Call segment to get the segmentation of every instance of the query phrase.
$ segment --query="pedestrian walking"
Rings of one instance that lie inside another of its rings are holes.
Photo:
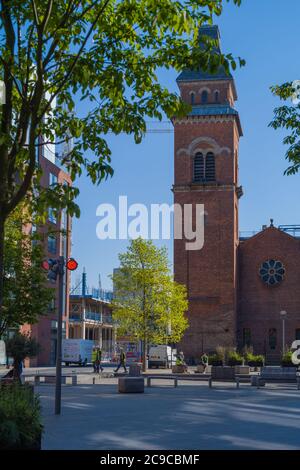
[[[104,369],[103,368],[101,363],[102,359],[102,351],[99,347],[97,350],[96,359],[96,372],[99,373],[101,369],[101,371],[102,373]]]
[[[208,357],[206,353],[204,353],[201,357],[201,361],[204,369],[203,372],[205,375],[206,371],[208,364]]]
[[[97,369],[96,365],[97,355],[97,350],[95,346],[92,351],[92,361],[93,369],[94,373],[96,373],[96,369]]]
[[[120,358],[118,366],[116,370],[114,370],[115,374],[122,366],[124,369],[125,373],[127,372],[126,365],[126,355],[123,349],[121,347],[120,352]]]

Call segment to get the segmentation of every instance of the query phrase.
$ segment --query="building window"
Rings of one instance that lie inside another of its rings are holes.
[[[58,322],[56,320],[52,320],[51,323],[51,332],[52,336],[57,336],[57,334]],[[62,323],[62,337],[65,338],[66,338],[66,323],[64,320]]]
[[[193,92],[191,92],[190,97],[191,103],[192,105],[195,104],[195,93]]]
[[[296,340],[300,340],[300,328],[297,328],[295,331],[295,338]]]
[[[208,92],[205,90],[204,90],[201,95],[201,102],[202,104],[206,104],[208,101]]]
[[[55,214],[55,211],[51,208],[49,208],[48,211],[48,221],[54,224],[58,223],[57,222],[57,218]]]
[[[68,217],[67,210],[65,209],[63,209],[61,213],[61,229],[63,230],[67,230],[67,225]]]
[[[269,329],[269,346],[271,350],[275,350],[277,345],[277,332],[276,328],[273,328]]]
[[[48,252],[52,254],[56,254],[57,250],[57,239],[55,235],[48,235]]]
[[[212,152],[208,152],[206,156],[205,167],[205,177],[206,181],[214,181],[215,179],[215,158],[213,153]]]
[[[244,328],[243,331],[243,346],[245,346],[249,347],[251,344],[251,329],[249,328]]]
[[[262,263],[259,270],[259,274],[262,281],[269,286],[274,286],[279,284],[283,281],[285,273],[285,269],[282,262],[277,260],[271,259]]]
[[[194,182],[209,181],[215,181],[215,158],[213,152],[208,152],[204,160],[203,153],[197,153],[194,157]]]
[[[201,153],[197,153],[194,158],[194,181],[197,182],[202,181],[204,178],[204,161],[203,154]]]
[[[49,185],[50,187],[55,185],[56,183],[57,185],[58,180],[57,176],[50,172],[49,175]]]
[[[217,103],[219,102],[219,95],[220,95],[219,91],[216,90],[214,94],[216,104]]]

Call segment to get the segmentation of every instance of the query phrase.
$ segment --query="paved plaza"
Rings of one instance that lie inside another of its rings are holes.
[[[84,374],[88,380],[83,384],[83,375],[78,386],[64,386],[62,393],[62,416],[54,416],[54,385],[41,385],[36,389],[41,398],[45,428],[45,432],[42,445],[42,449],[83,449],[87,450],[116,449],[142,449],[146,450],[181,449],[201,450],[206,449],[246,449],[295,450],[300,448],[300,394],[295,385],[278,386],[271,385],[259,390],[244,384],[237,390],[233,384],[218,383],[211,389],[204,383],[181,382],[176,389],[167,381],[154,383],[154,387],[145,388],[145,394],[117,394],[117,379],[96,378],[96,384],[92,386],[92,374]]]

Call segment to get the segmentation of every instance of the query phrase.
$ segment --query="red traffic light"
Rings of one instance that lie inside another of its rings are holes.
[[[42,268],[47,271],[50,269],[50,266],[48,261],[46,260],[45,259],[42,263]]]
[[[71,258],[67,261],[66,265],[67,269],[71,271],[73,271],[77,269],[78,265],[77,261],[73,258]]]

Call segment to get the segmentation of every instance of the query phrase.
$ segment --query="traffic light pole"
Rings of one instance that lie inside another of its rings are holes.
[[[58,289],[58,315],[57,334],[56,357],[56,375],[55,398],[55,414],[58,415],[61,413],[61,386],[62,364],[62,324],[63,320],[64,300],[63,290],[64,278],[64,271],[65,261],[63,256],[59,256],[59,265],[58,280],[59,284]]]

